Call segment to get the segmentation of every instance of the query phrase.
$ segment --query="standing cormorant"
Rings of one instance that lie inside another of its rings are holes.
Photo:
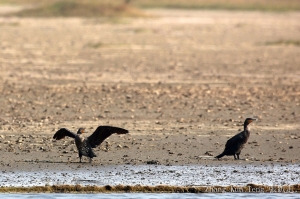
[[[106,138],[115,133],[120,134],[127,134],[128,130],[121,128],[109,126],[99,126],[95,131],[93,134],[88,137],[84,137],[82,133],[85,133],[84,128],[79,128],[76,134],[65,128],[62,128],[55,133],[53,137],[53,139],[59,140],[67,136],[75,139],[75,143],[78,150],[79,157],[81,163],[82,156],[86,156],[90,158],[90,162],[91,162],[93,157],[97,157],[92,149],[93,148],[95,148],[103,142]]]
[[[214,158],[216,158],[218,159],[224,156],[225,155],[229,156],[232,155],[234,156],[234,159],[240,159],[239,156],[242,150],[250,135],[250,129],[248,128],[248,124],[249,124],[257,119],[251,118],[247,118],[244,123],[244,130],[241,132],[237,134],[228,140],[226,143],[224,151],[219,155]]]

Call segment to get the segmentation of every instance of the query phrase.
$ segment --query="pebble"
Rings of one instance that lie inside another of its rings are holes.
[[[157,165],[161,163],[157,160],[150,160],[145,162],[148,164],[153,164]]]

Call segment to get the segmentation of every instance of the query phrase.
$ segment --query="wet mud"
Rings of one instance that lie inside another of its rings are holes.
[[[32,169],[24,170],[11,170],[3,171],[0,180],[1,186],[14,186],[25,187],[36,186],[67,185],[98,186],[110,185],[114,186],[119,185],[126,185],[131,186],[139,184],[144,186],[148,185],[155,186],[159,185],[178,186],[226,186],[230,185],[235,186],[245,186],[248,184],[254,184],[272,186],[278,185],[279,186],[296,184],[300,183],[298,176],[300,171],[299,165],[291,164],[275,164],[271,165],[257,164],[240,164],[198,165],[176,166],[148,165],[141,165],[137,166],[127,165],[118,165],[104,166],[92,165],[94,166],[77,164],[76,166],[61,165],[53,164],[54,167],[45,169],[45,166],[41,166],[37,171],[33,165]]]

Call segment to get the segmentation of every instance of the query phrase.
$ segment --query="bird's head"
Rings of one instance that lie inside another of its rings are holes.
[[[254,121],[258,120],[254,118],[247,118],[245,121],[246,126],[247,125],[253,122]]]
[[[83,128],[79,128],[77,132],[77,134],[81,134],[85,133],[85,129]]]

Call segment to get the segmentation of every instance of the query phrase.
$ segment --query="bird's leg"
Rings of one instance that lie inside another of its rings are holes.
[[[82,155],[83,154],[79,153],[80,163],[82,162]]]
[[[237,155],[237,159],[241,159],[239,157],[240,153],[235,154]]]
[[[89,162],[92,163],[92,159],[91,157]]]
[[[235,161],[237,158],[235,153],[234,156]]]

